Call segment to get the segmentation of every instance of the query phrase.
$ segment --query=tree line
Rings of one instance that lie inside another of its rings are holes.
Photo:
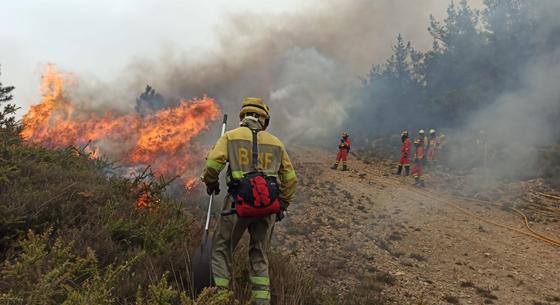
[[[374,65],[368,74],[364,77],[359,98],[361,103],[351,115],[357,123],[372,122],[376,128],[367,131],[369,136],[393,133],[405,128],[455,128],[464,126],[473,115],[495,102],[499,96],[522,85],[524,74],[534,58],[557,50],[560,45],[560,23],[550,11],[559,5],[550,0],[485,0],[483,10],[473,9],[467,0],[450,3],[443,21],[431,16],[428,30],[433,40],[432,48],[426,51],[419,51],[399,33],[392,49],[392,54],[384,63]],[[560,128],[555,127],[556,141],[560,140]],[[550,119],[554,121],[560,118],[560,110]]]

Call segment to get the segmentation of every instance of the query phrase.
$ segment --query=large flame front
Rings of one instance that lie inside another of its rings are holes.
[[[111,111],[100,114],[78,109],[66,95],[65,85],[70,81],[69,77],[58,72],[54,66],[49,65],[43,75],[41,88],[42,98],[40,103],[31,107],[28,113],[23,118],[22,138],[30,143],[51,147],[79,146],[91,142],[90,152],[97,154],[101,153],[115,159],[125,166],[151,165],[156,174],[175,176],[184,175],[202,153],[191,140],[203,131],[207,129],[208,123],[216,119],[219,114],[217,103],[211,98],[205,96],[201,99],[181,100],[177,106],[143,116],[137,113],[118,115]],[[192,185],[192,177],[185,177],[185,184]]]

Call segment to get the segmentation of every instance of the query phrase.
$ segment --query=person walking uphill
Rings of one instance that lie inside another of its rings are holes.
[[[342,135],[339,146],[339,151],[337,155],[336,162],[331,168],[335,170],[337,169],[340,162],[341,160],[342,162],[342,170],[344,171],[348,171],[347,164],[346,164],[349,151],[350,151],[351,142],[347,133],[348,132],[343,132]]]
[[[395,175],[400,176],[404,166],[405,172],[405,176],[409,176],[410,172],[410,152],[411,140],[410,142],[408,131],[404,130],[403,130],[401,134],[402,147],[401,148],[401,156],[400,161],[397,172],[396,171]]]
[[[228,192],[215,234],[212,255],[212,273],[215,286],[228,289],[231,279],[233,252],[246,229],[250,235],[249,255],[250,265],[250,277],[255,305],[270,304],[270,283],[267,253],[275,221],[280,221],[283,217],[283,213],[294,199],[296,187],[296,174],[284,145],[278,138],[265,131],[270,121],[269,108],[260,98],[244,98],[240,113],[240,127],[225,133],[208,154],[206,167],[201,177],[209,194],[219,194],[219,174],[229,161],[227,173]]]

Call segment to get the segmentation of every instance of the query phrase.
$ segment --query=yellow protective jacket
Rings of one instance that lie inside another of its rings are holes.
[[[249,128],[256,130],[261,129],[258,123],[250,121],[244,121],[242,127],[237,128],[227,132],[219,139],[211,151],[208,153],[206,166],[202,176],[202,181],[207,184],[216,182],[219,178],[219,174],[229,161],[227,176],[228,183],[231,179],[241,179],[247,173],[253,171],[252,166],[252,132]],[[257,135],[259,158],[259,163],[258,170],[269,176],[274,176],[278,178],[280,182],[280,198],[284,200],[289,204],[293,201],[297,184],[296,174],[287,152],[282,142],[275,136],[265,131],[260,130]]]

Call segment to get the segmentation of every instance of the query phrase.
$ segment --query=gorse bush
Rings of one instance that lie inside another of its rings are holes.
[[[21,251],[15,258],[5,261],[0,271],[2,278],[1,282],[3,290],[7,291],[0,298],[4,302],[11,304],[112,304],[115,300],[113,293],[115,285],[131,267],[138,258],[137,257],[115,268],[112,264],[102,269],[98,265],[94,252],[89,248],[83,256],[75,254],[74,243],[67,243],[60,237],[51,242],[52,230],[48,229],[44,234],[36,234],[30,231],[26,239],[19,241],[17,244]]]
[[[195,245],[191,242],[200,229],[190,214],[171,201],[164,201],[148,210],[135,208],[137,197],[136,188],[130,180],[118,177],[108,177],[104,175],[102,162],[77,154],[74,149],[55,150],[19,145],[12,145],[3,151],[2,167],[15,168],[0,183],[0,257],[5,260],[14,259],[22,251],[28,255],[29,246],[23,247],[21,241],[27,237],[36,244],[35,235],[28,235],[28,230],[41,236],[47,232],[58,240],[57,244],[69,244],[72,248],[64,248],[67,253],[71,252],[75,259],[91,260],[95,257],[95,265],[102,270],[113,265],[118,266],[134,261],[125,274],[126,281],[120,281],[118,285],[109,284],[112,298],[122,301],[133,299],[138,287],[146,287],[162,276],[167,270],[171,270],[173,277],[186,280],[174,283],[175,289],[187,291],[189,253]],[[94,290],[102,282],[107,283],[107,277],[99,273],[86,274],[86,286]],[[34,291],[29,287],[14,287],[0,280],[0,292],[9,288],[15,291]],[[33,275],[18,267],[9,272],[21,271],[23,277]],[[52,304],[58,304],[61,299],[57,297]],[[47,266],[56,261],[44,261]],[[15,281],[18,285],[30,281]],[[79,297],[74,293],[65,296]]]
[[[48,230],[42,234],[36,234],[29,231],[27,238],[17,243],[21,250],[19,255],[12,260],[8,260],[1,266],[0,273],[2,277],[3,290],[7,291],[0,294],[0,304],[39,304],[43,305],[56,304],[88,305],[92,304],[101,305],[119,304],[114,292],[116,287],[120,285],[134,265],[141,259],[142,255],[137,256],[117,266],[111,265],[101,268],[98,263],[92,250],[88,249],[87,253],[83,256],[75,255],[73,244],[67,244],[60,238],[52,239],[52,230]],[[186,293],[177,289],[168,283],[168,273],[164,273],[160,278],[143,289],[138,287],[133,305],[165,305],[169,304],[194,305],[230,305],[241,304],[234,299],[232,292],[207,289],[194,301],[187,297]]]

